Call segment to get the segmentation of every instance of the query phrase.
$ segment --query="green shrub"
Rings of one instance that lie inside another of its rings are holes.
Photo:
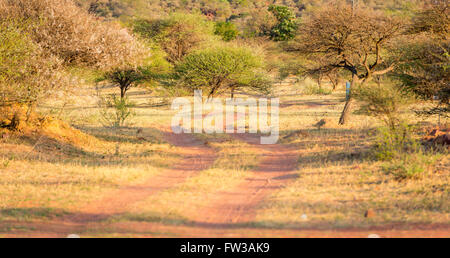
[[[40,47],[33,42],[27,30],[27,26],[34,24],[30,21],[21,21],[13,19],[0,19],[0,127],[8,128],[12,130],[19,130],[24,121],[28,121],[33,110],[37,103],[65,88],[69,83],[67,74],[63,70],[61,64],[61,60],[53,56],[46,55]]]
[[[118,68],[113,69],[104,73],[102,77],[97,80],[99,82],[107,80],[118,86],[120,89],[120,97],[123,98],[125,97],[127,92],[130,88],[138,85],[142,83],[146,80],[149,75],[145,72],[147,72],[145,68],[138,67],[138,68],[130,66],[122,69]]]
[[[382,169],[386,174],[393,175],[395,179],[400,181],[410,179],[420,179],[428,173],[432,172],[433,168],[440,156],[435,154],[424,154],[421,152],[416,152],[418,153],[407,154],[402,157],[398,159],[393,160],[382,165]]]
[[[418,151],[420,146],[418,141],[413,138],[413,128],[405,123],[401,123],[398,127],[394,128],[384,127],[378,129],[377,135],[375,140],[375,144],[374,153],[377,160],[388,161],[401,157],[405,153],[409,153]]]
[[[111,95],[105,98],[101,98],[100,102],[101,110],[101,115],[104,121],[108,126],[117,127],[121,127],[125,126],[128,120],[135,116],[133,109],[135,107],[135,103],[131,102],[127,97],[121,98],[115,95]]]
[[[217,35],[221,36],[221,38],[225,41],[230,41],[236,39],[239,34],[239,32],[236,27],[236,25],[230,22],[217,22],[215,25],[215,29],[214,33]]]
[[[352,90],[352,95],[362,103],[358,111],[360,113],[380,119],[383,123],[394,131],[395,131],[397,126],[401,124],[403,120],[401,116],[403,108],[407,107],[413,100],[413,99],[409,93],[401,90],[394,83],[386,83],[382,85],[368,85],[365,87],[360,87]]]
[[[218,38],[214,35],[214,24],[208,20],[203,16],[195,14],[173,13],[167,18],[152,20],[137,20],[133,25],[135,32],[148,41],[158,44],[166,54],[166,60],[172,64],[179,62],[187,55],[196,50],[206,46]]]
[[[413,128],[404,123],[394,128],[383,127],[379,129],[375,143],[374,153],[377,160],[385,161],[381,167],[386,174],[394,176],[395,180],[419,179],[433,171],[433,167],[441,156],[441,154],[437,153],[433,150],[425,150],[418,140],[414,139],[413,134]]]
[[[232,95],[236,90],[244,88],[250,90],[266,93],[270,90],[271,84],[269,79],[264,71],[264,59],[247,47],[223,46],[218,46],[202,50],[197,51],[185,57],[183,61],[176,66],[176,70],[177,76],[185,87],[193,90],[200,89],[208,91],[210,98],[226,91],[230,91]]]
[[[296,34],[297,29],[297,25],[296,18],[293,12],[287,6],[270,5],[268,10],[274,15],[277,20],[277,24],[271,29],[270,34],[271,39],[275,41],[286,41],[294,38]]]

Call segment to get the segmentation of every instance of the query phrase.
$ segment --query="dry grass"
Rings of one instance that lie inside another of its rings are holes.
[[[165,142],[158,127],[143,128],[142,136],[146,139],[139,139],[136,135],[137,127],[123,128],[104,128],[97,118],[99,110],[94,105],[96,100],[86,95],[77,96],[77,105],[85,105],[91,107],[86,109],[80,107],[68,105],[61,113],[55,105],[57,111],[42,108],[45,114],[57,113],[62,115],[64,119],[74,125],[78,130],[59,122],[52,122],[42,130],[23,134],[10,134],[7,139],[1,140],[0,145],[0,219],[14,219],[51,218],[65,212],[70,212],[85,205],[91,201],[97,200],[103,196],[122,186],[139,183],[161,172],[165,168],[177,162],[181,156],[177,152],[177,148]],[[144,112],[138,112],[140,116],[152,118],[158,111],[144,108]],[[159,117],[151,122],[170,118],[169,114]],[[145,119],[141,119],[141,126],[149,125]],[[82,95],[87,91],[80,91]]]
[[[129,214],[114,218],[114,221],[130,221],[153,222],[160,222],[164,224],[188,224],[195,220],[199,211],[214,201],[211,197],[214,193],[230,189],[243,182],[246,177],[246,172],[255,167],[259,161],[259,156],[257,152],[247,144],[237,141],[231,140],[226,142],[221,141],[213,143],[208,143],[218,152],[218,157],[212,167],[189,179],[184,183],[177,187],[169,189],[151,197],[144,201],[135,204]],[[223,139],[228,136],[222,135]]]
[[[273,194],[267,201],[261,204],[254,225],[263,227],[336,228],[344,228],[378,226],[442,223],[448,225],[450,208],[449,161],[447,154],[440,159],[440,169],[420,180],[398,182],[391,176],[386,175],[381,169],[381,163],[374,160],[370,154],[373,131],[381,124],[372,118],[354,114],[348,126],[338,126],[337,122],[343,106],[342,101],[344,96],[341,91],[329,96],[289,96],[289,90],[282,88],[279,93],[282,97],[281,103],[287,104],[281,112],[280,120],[283,138],[282,143],[296,145],[299,153],[299,178],[293,183],[282,190]],[[326,128],[319,131],[311,125],[323,118],[327,120]],[[377,215],[372,218],[364,218],[365,212],[371,208]],[[409,114],[410,120],[420,122],[413,114]]]
[[[398,182],[393,177],[383,173],[378,162],[370,157],[371,132],[380,125],[375,119],[355,114],[350,123],[343,127],[336,125],[343,105],[344,92],[338,92],[325,96],[311,96],[297,95],[302,86],[278,87],[276,95],[281,97],[280,124],[282,143],[296,146],[299,156],[299,178],[284,188],[275,192],[259,206],[257,216],[252,224],[256,228],[293,228],[336,229],[341,228],[398,225],[449,223],[449,165],[448,156],[443,154],[439,171],[421,179]],[[91,201],[98,200],[118,187],[137,183],[159,173],[162,169],[178,162],[180,150],[170,145],[163,140],[160,128],[169,125],[173,113],[168,106],[153,106],[148,102],[159,102],[140,89],[131,91],[131,99],[137,102],[136,116],[129,127],[118,129],[105,128],[99,121],[96,99],[91,96],[93,88],[78,91],[80,95],[61,112],[57,108],[41,110],[47,113],[60,113],[62,118],[80,130],[79,137],[60,138],[55,130],[50,130],[35,147],[39,135],[13,136],[0,142],[0,218],[10,220],[51,219],[76,209]],[[195,220],[195,214],[214,201],[210,197],[215,193],[232,188],[245,181],[246,173],[258,164],[262,155],[255,147],[232,139],[229,135],[200,135],[195,136],[217,151],[218,157],[212,168],[201,172],[180,185],[158,193],[141,202],[135,203],[127,215],[114,217],[110,222],[155,222],[174,225],[187,224]],[[144,128],[145,141],[136,139],[136,128]],[[312,125],[325,118],[327,123],[320,131]],[[363,215],[369,208],[377,212],[375,217],[368,219]],[[105,89],[103,93],[110,93],[115,89]]]

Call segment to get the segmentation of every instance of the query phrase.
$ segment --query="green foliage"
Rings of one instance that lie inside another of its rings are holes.
[[[392,83],[385,83],[381,85],[375,85],[353,89],[352,93],[355,98],[361,102],[361,105],[358,111],[363,114],[375,117],[384,122],[386,126],[395,129],[402,121],[400,114],[401,109],[405,107],[413,101],[413,99],[409,93],[400,89]]]
[[[389,128],[379,128],[375,142],[374,155],[378,160],[385,161],[382,165],[382,169],[386,174],[391,175],[397,180],[416,179],[420,179],[427,173],[432,172],[434,166],[442,155],[432,150],[427,150],[421,145],[419,141],[415,140],[413,136],[413,128],[406,124],[402,124],[395,129]]]
[[[426,173],[432,172],[434,166],[440,157],[440,155],[434,154],[424,154],[421,152],[404,155],[403,157],[384,164],[382,166],[382,170],[387,174],[394,176],[395,179],[400,181],[404,180],[413,179],[419,179],[426,175]]]
[[[0,107],[9,106],[13,104],[21,104],[32,105],[42,98],[49,95],[56,90],[65,86],[67,82],[61,68],[61,64],[60,60],[53,56],[49,56],[45,55],[40,47],[33,42],[27,31],[27,27],[33,23],[11,19],[5,19],[0,21]]]
[[[239,34],[239,31],[237,30],[236,25],[230,22],[217,22],[215,26],[215,34],[221,36],[221,38],[225,41],[230,41],[236,39]]]
[[[27,64],[23,62],[26,59],[30,58],[32,54],[37,48],[27,36],[24,28],[20,28],[18,22],[10,20],[9,22],[2,21],[1,25],[0,44],[0,80],[4,81],[8,78],[17,79],[21,77],[21,73],[26,69]]]
[[[325,89],[316,85],[308,85],[305,87],[304,94],[309,95],[328,95],[332,94],[332,91],[328,89]]]
[[[445,96],[447,83],[450,76],[450,71],[445,67],[449,65],[448,53],[450,50],[450,44],[438,45],[430,39],[421,38],[411,43],[403,42],[402,46],[399,46],[398,50],[404,62],[399,67],[397,71],[396,77],[400,79],[404,87],[412,90],[420,96],[426,99],[431,99],[435,96],[441,95],[446,101],[450,96]]]
[[[297,26],[296,19],[294,14],[288,7],[284,6],[271,5],[268,10],[273,13],[276,18],[278,22],[271,30],[270,35],[271,39],[277,41],[286,41],[294,38],[296,34]]]
[[[126,125],[128,120],[135,116],[133,109],[136,105],[132,102],[126,97],[120,98],[115,95],[112,95],[105,98],[101,98],[99,104],[101,108],[101,115],[104,121],[108,126],[117,127],[122,127]]]
[[[134,31],[146,39],[159,45],[166,54],[166,58],[170,63],[174,64],[182,60],[184,56],[201,47],[215,40],[214,35],[214,24],[206,20],[203,15],[175,13],[166,18],[154,20],[138,20],[133,24]]]
[[[419,98],[432,101],[438,99],[437,105],[433,108],[424,110],[423,114],[430,115],[439,114],[444,116],[448,116],[450,112],[450,91],[448,83],[450,79],[450,69],[448,69],[450,62],[449,54],[450,50],[450,41],[448,40],[439,44],[436,40],[427,37],[425,38],[416,37],[415,41],[406,42],[398,47],[398,56],[403,62],[398,67],[393,76],[402,82],[402,87],[415,93]]]
[[[374,149],[374,153],[375,157],[379,160],[386,161],[397,159],[401,157],[406,153],[417,152],[419,149],[419,144],[413,137],[413,128],[405,123],[400,123],[397,127],[393,128],[385,127],[379,128],[376,136]]]
[[[379,128],[375,142],[374,153],[375,156],[378,160],[385,161],[382,165],[382,169],[386,174],[393,175],[396,180],[417,179],[422,178],[425,174],[433,171],[433,168],[442,155],[434,150],[428,150],[423,147],[418,140],[414,139],[413,128],[404,123],[395,128]]]
[[[425,109],[422,113],[426,115],[432,115],[436,114],[448,116],[450,112],[450,89],[448,83],[450,79],[450,60],[449,56],[450,48],[450,6],[448,1],[434,1],[423,10],[416,14],[408,30],[409,37],[397,44],[394,56],[402,61],[396,70],[394,76],[402,82],[402,86],[414,92],[421,98],[427,100],[434,100],[438,98],[437,105],[430,109]]]
[[[242,88],[247,88],[259,91],[267,91],[270,87],[270,82],[265,76],[263,70],[264,64],[262,58],[254,53],[249,48],[243,47],[223,46],[219,46],[197,51],[187,56],[181,63],[176,66],[176,72],[178,77],[183,85],[191,89],[203,89],[208,92],[211,97],[217,94],[229,90],[233,92],[237,89]]]
[[[109,71],[105,73],[102,77],[98,79],[98,82],[107,80],[119,86],[121,95],[120,94],[121,98],[125,98],[126,93],[131,87],[136,86],[142,83],[151,76],[148,71],[144,68],[140,67],[140,68],[129,67],[127,68],[116,68]]]

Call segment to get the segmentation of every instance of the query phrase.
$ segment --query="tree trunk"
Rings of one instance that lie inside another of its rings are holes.
[[[231,90],[231,99],[234,99],[235,89],[235,87],[232,87]]]
[[[126,92],[126,88],[124,87],[122,87],[120,88],[121,92],[121,99],[123,100],[125,97]]]
[[[356,83],[356,74],[353,74],[351,83],[350,94],[347,100],[343,110],[339,121],[339,125],[344,125],[348,122],[352,107],[353,101],[352,93],[351,92]]]
[[[353,99],[350,94],[350,96],[345,105],[340,118],[339,124],[341,125],[345,125],[347,122],[349,118],[349,114],[350,116],[353,100]]]
[[[318,77],[317,81],[320,92],[322,89],[322,74],[319,74]]]

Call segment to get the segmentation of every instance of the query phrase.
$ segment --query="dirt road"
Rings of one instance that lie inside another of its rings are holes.
[[[243,134],[235,134],[234,138],[248,143],[256,147],[263,158],[257,168],[248,173],[245,181],[236,187],[221,192],[217,192],[212,196],[213,202],[198,213],[197,221],[199,225],[206,225],[227,228],[235,225],[249,223],[255,216],[258,205],[268,196],[273,192],[280,189],[290,181],[297,177],[296,172],[298,156],[293,149],[288,147],[277,144],[273,145],[262,145],[259,143],[260,139],[259,135]]]
[[[184,182],[189,178],[194,176],[201,171],[207,169],[213,164],[216,157],[214,150],[206,146],[191,135],[183,134],[178,135],[167,131],[165,133],[165,139],[172,145],[179,147],[181,151],[180,153],[183,157],[180,163],[176,164],[171,168],[164,171],[150,178],[145,182],[137,185],[133,185],[121,188],[111,193],[104,198],[89,204],[81,209],[79,213],[64,217],[65,221],[80,223],[85,223],[98,222],[119,214],[127,212],[131,205],[159,192],[176,186]]]

